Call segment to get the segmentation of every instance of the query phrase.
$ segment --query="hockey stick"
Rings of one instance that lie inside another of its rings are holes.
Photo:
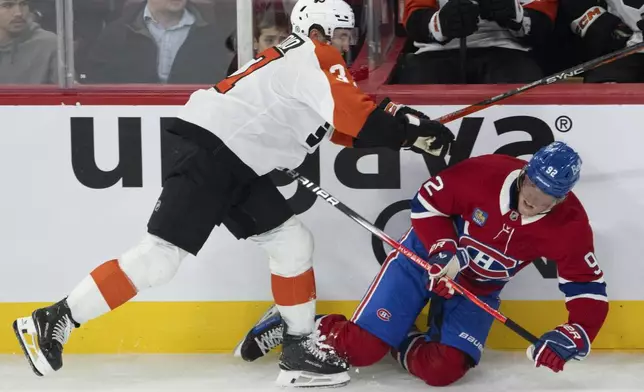
[[[293,179],[299,181],[304,187],[318,196],[345,214],[370,232],[424,269],[429,270],[431,265],[413,252],[398,242],[393,239],[384,232],[376,227],[350,208],[341,202],[319,186],[297,172],[293,170],[277,168]],[[452,284],[456,292],[466,297],[480,308],[502,323],[507,327],[532,344],[536,343],[539,339],[535,336],[509,318],[504,315],[484,302],[475,295],[448,277],[446,277]]]
[[[499,95],[484,100],[435,119],[443,124],[457,119],[484,109],[495,104],[500,101],[538,86],[551,84],[578,75],[602,65],[609,63],[621,58],[625,57],[638,51],[644,49],[644,41],[633,46],[624,48],[589,61],[554,74],[520,87],[513,89]]]

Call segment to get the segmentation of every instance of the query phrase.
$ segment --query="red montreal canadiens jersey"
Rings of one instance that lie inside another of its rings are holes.
[[[594,254],[592,231],[585,210],[576,196],[571,193],[548,213],[528,218],[522,216],[511,206],[516,205],[516,181],[527,162],[516,158],[502,155],[488,155],[465,160],[443,171],[438,175],[429,179],[420,189],[412,201],[411,215],[413,231],[430,254],[458,246],[466,249],[470,258],[468,266],[461,272],[458,282],[478,295],[485,295],[499,290],[517,273],[535,260],[543,257],[556,263],[559,279],[559,288],[565,294],[567,308],[570,316],[568,322],[580,324],[587,332],[591,340],[595,338],[605,319],[608,309],[608,303],[603,273]],[[443,247],[432,246],[443,241]]]

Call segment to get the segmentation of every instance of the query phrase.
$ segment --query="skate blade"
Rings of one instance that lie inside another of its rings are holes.
[[[241,349],[242,345],[245,340],[246,337],[243,337],[238,343],[234,349],[233,354],[233,356],[237,358],[241,358],[242,357],[241,353]]]
[[[328,375],[303,371],[293,371],[281,370],[276,381],[276,385],[284,387],[311,388],[320,387],[340,387],[350,383],[350,378],[348,372],[337,373]]]
[[[36,329],[32,317],[26,317],[24,318],[19,318],[13,322],[13,328],[16,336],[26,358],[35,374],[42,377],[54,371],[46,359],[39,347]]]

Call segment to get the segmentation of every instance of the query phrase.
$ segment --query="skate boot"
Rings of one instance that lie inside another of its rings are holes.
[[[63,366],[62,358],[63,346],[67,341],[73,328],[81,326],[73,321],[66,299],[48,307],[35,310],[30,317],[20,318],[14,321],[13,326],[14,331],[23,351],[33,370],[39,376],[44,376],[51,372],[59,370]]]
[[[264,356],[273,349],[282,344],[283,338],[283,328],[282,319],[276,306],[272,305],[241,341],[237,345],[234,351],[234,357],[240,357],[246,361],[251,362],[259,358]]]
[[[279,386],[308,387],[331,386],[339,386],[346,385],[350,380],[348,372],[349,364],[334,351],[333,347],[323,343],[326,337],[322,336],[316,328],[310,335],[302,336],[287,335],[285,325],[285,329],[282,351],[279,361],[279,366],[281,370],[276,382]]]

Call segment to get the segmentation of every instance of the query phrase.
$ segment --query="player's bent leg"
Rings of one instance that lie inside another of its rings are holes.
[[[71,291],[67,299],[72,316],[75,321],[81,324],[100,316],[118,307],[133,298],[138,292],[167,283],[174,277],[182,261],[188,253],[174,245],[158,237],[147,233],[138,245],[124,253],[119,259],[106,262],[96,268],[78,285]]]
[[[395,356],[404,368],[430,385],[437,386],[449,385],[463,377],[469,369],[477,365],[480,360],[493,320],[491,316],[466,298],[461,296],[456,296],[446,300],[435,296],[430,307],[430,329],[425,333],[411,332],[399,347]],[[498,309],[500,302],[496,293],[479,298],[493,308]]]
[[[390,349],[389,345],[381,339],[352,322],[346,319],[343,315],[332,314],[321,317],[318,321],[319,324],[318,329],[321,335],[326,337],[324,343],[333,347],[338,354],[348,360],[350,365],[360,367],[369,366],[376,363],[382,359]]]
[[[175,274],[182,260],[188,253],[197,254],[215,226],[221,223],[228,207],[231,195],[236,194],[237,174],[228,169],[234,154],[221,146],[221,141],[211,134],[214,143],[220,146],[217,154],[190,141],[175,135],[170,135],[173,145],[171,156],[175,162],[163,184],[163,189],[148,223],[148,232],[139,244],[116,259],[107,261],[97,267],[73,289],[67,298],[49,307],[35,310],[30,317],[21,318],[14,322],[14,331],[29,363],[37,375],[43,375],[62,368],[62,351],[73,327],[113,310],[132,298],[140,291],[169,281]]]
[[[249,238],[268,253],[273,296],[278,310],[285,324],[282,353],[280,357],[281,372],[277,380],[279,385],[313,386],[336,385],[343,384],[349,381],[346,362],[334,353],[327,350],[320,340],[319,333],[314,330],[316,291],[312,262],[313,246],[313,238],[311,232],[293,215],[291,218],[273,230]]]
[[[436,342],[430,342],[426,341],[423,335],[412,336],[406,342],[402,344],[398,353],[397,358],[401,365],[413,375],[421,379],[430,386],[447,386],[461,379],[473,365],[473,361],[468,355],[459,349]]]
[[[288,327],[290,335],[306,335],[313,331],[315,311],[316,290],[312,259],[313,251],[313,236],[295,215],[273,230],[248,238],[253,242],[265,250],[269,256],[269,268],[271,272],[271,284],[273,296],[279,312]]]
[[[133,298],[139,291],[168,282],[175,274],[182,260],[188,253],[154,235],[146,234],[141,242],[118,259],[108,261],[98,266],[71,291],[68,297],[51,306],[35,310],[31,316],[18,319],[14,322],[14,330],[23,350],[35,373],[41,376],[60,369],[62,365],[62,350],[74,327],[100,316],[118,307]]]
[[[418,315],[429,299],[429,293],[426,287],[427,281],[427,272],[410,261],[405,256],[393,251],[384,262],[380,271],[371,284],[364,297],[352,316],[351,321],[365,331],[376,337],[391,347],[398,347],[405,338],[413,326]],[[412,231],[403,238],[403,244],[408,247],[414,249],[417,239]]]

